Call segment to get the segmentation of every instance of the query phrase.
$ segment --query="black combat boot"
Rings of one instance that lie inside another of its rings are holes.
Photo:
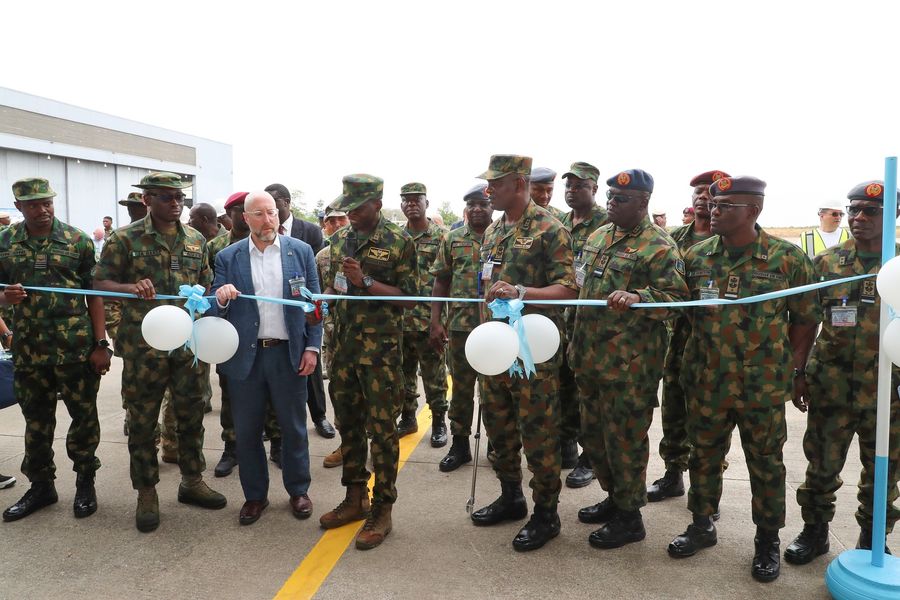
[[[577,441],[573,439],[569,441],[565,439],[561,441],[561,469],[572,469],[576,467],[578,463],[578,448]]]
[[[418,431],[418,425],[415,412],[413,411],[403,411],[397,426],[398,437],[403,437],[407,435]]]
[[[560,534],[560,520],[556,509],[549,509],[536,506],[532,517],[518,533],[512,543],[514,549],[518,551],[528,551],[537,549]]]
[[[662,478],[655,481],[646,488],[648,502],[657,502],[667,498],[683,496],[685,492],[682,472],[677,470],[667,470]]]
[[[470,514],[474,524],[480,526],[488,526],[497,524],[507,520],[518,520],[528,516],[528,510],[526,501],[522,491],[521,482],[511,482],[501,481],[501,495],[491,504]]]
[[[437,448],[446,446],[447,442],[447,428],[445,418],[445,412],[435,412],[432,416],[432,425],[431,446]]]
[[[567,487],[574,488],[580,488],[589,485],[594,478],[594,474],[592,469],[590,460],[586,453],[582,452],[578,458],[576,466],[566,477],[565,483]]]
[[[627,511],[617,510],[610,521],[597,530],[591,533],[589,537],[589,544],[593,547],[603,549],[611,549],[620,547],[630,543],[641,541],[645,538],[646,534],[641,515],[640,510]]]
[[[710,516],[700,515],[693,515],[693,523],[689,525],[684,533],[674,538],[667,548],[669,555],[675,558],[681,558],[693,556],[701,549],[713,546],[717,543],[717,533],[713,521]]]
[[[5,510],[2,516],[3,520],[8,522],[17,520],[26,517],[39,509],[57,502],[58,497],[53,480],[49,481],[43,481],[33,482],[30,488],[23,496],[20,500]]]
[[[224,477],[230,475],[237,464],[235,442],[226,441],[224,449],[220,460],[214,469],[214,473],[215,477]]]
[[[608,497],[599,503],[583,508],[578,511],[578,520],[583,523],[592,524],[604,523],[610,521],[615,514],[617,509],[610,496],[606,496]]]
[[[829,537],[829,523],[814,523],[805,525],[802,531],[787,548],[784,553],[785,560],[792,564],[801,565],[809,563],[816,557],[828,552],[830,548]]]
[[[95,513],[98,507],[95,488],[95,472],[88,474],[78,474],[76,478],[76,491],[73,504],[74,517],[78,518],[83,518],[91,515]]]
[[[754,579],[761,582],[771,582],[778,578],[780,571],[780,543],[778,530],[768,530],[758,526],[754,540],[755,548],[755,554],[753,559],[751,573]]]
[[[455,435],[448,454],[439,462],[439,470],[442,472],[450,472],[455,470],[464,464],[471,462],[472,458],[468,436]]]
[[[862,527],[860,535],[857,542],[856,549],[872,550],[872,531],[871,526],[868,527]],[[888,554],[893,554],[892,553],[885,543],[885,553]]]

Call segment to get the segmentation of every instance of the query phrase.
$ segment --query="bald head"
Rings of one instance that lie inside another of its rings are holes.
[[[200,232],[208,241],[217,235],[218,231],[217,213],[214,207],[207,203],[198,203],[192,207],[189,213],[189,217],[188,224],[192,227]]]
[[[244,213],[259,210],[264,210],[275,207],[275,201],[272,195],[266,191],[255,191],[249,193],[244,202]]]

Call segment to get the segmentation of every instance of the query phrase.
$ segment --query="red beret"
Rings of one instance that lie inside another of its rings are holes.
[[[243,204],[249,192],[235,192],[227,199],[224,205],[224,209],[227,210],[231,207],[237,204]]]
[[[715,182],[722,177],[727,177],[730,175],[723,171],[717,170],[712,171],[708,171],[695,176],[690,182],[690,187],[695,187],[701,185],[708,186]]]

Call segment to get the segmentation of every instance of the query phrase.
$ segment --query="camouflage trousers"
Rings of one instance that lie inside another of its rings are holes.
[[[117,301],[110,298],[104,298],[104,308],[106,329],[109,337],[114,341],[116,337],[117,329],[121,320],[121,316],[122,306],[120,301]]]
[[[128,412],[130,431],[128,445],[130,456],[130,471],[133,488],[137,489],[156,485],[159,480],[158,460],[154,434],[160,414],[162,399],[168,387],[172,392],[171,401],[178,444],[178,463],[183,476],[200,476],[206,467],[202,449],[204,436],[203,419],[204,411],[203,382],[192,362],[193,358],[190,352],[179,348],[166,358],[160,359],[142,357],[138,359],[125,358],[122,379],[122,394]]]
[[[482,378],[482,394],[483,418],[486,430],[497,456],[493,466],[499,481],[521,482],[522,478],[520,450],[524,449],[528,467],[532,474],[530,483],[534,505],[554,511],[557,505],[561,484],[560,476],[561,462],[558,414],[558,369],[540,369],[529,380],[506,374]]]
[[[723,481],[723,470],[732,432],[737,426],[749,473],[752,498],[752,517],[754,524],[765,529],[776,530],[784,527],[785,513],[785,468],[783,460],[783,447],[787,437],[784,405],[748,408],[744,406],[725,408],[716,406],[712,391],[698,397],[688,396],[688,434],[693,450],[689,461],[690,485],[688,508],[693,514],[710,516],[719,510]]]
[[[448,414],[450,423],[450,429],[453,436],[470,436],[474,412],[474,395],[475,387],[478,383],[478,374],[469,364],[465,356],[465,342],[470,332],[462,331],[449,331],[448,361],[452,381],[452,391]]]
[[[663,436],[659,444],[659,453],[665,464],[666,470],[683,472],[688,469],[690,449],[687,431],[687,402],[686,395],[679,381],[684,349],[691,328],[686,317],[680,316],[670,326],[669,341],[665,360],[661,406],[661,415]]]
[[[624,383],[616,385],[602,384],[592,378],[579,376],[577,381],[581,398],[582,443],[591,463],[595,476],[604,491],[608,492],[616,507],[624,511],[638,510],[647,503],[646,490],[646,475],[649,456],[649,444],[648,433],[657,401],[656,390],[644,386]]]
[[[25,438],[25,451],[21,469],[31,482],[49,481],[55,479],[54,451],[52,447],[56,422],[57,394],[61,396],[72,420],[66,439],[67,454],[73,463],[73,470],[80,474],[93,474],[101,465],[95,453],[100,441],[100,432],[96,399],[101,377],[95,374],[88,362],[59,365],[42,365],[29,368],[16,366],[14,372],[14,392],[26,423]]]
[[[334,325],[330,318],[328,318],[324,321],[323,328],[323,335],[321,349],[321,355],[322,365],[325,373],[329,374],[331,369],[331,365],[333,358],[332,343],[333,345],[332,338],[334,329]]]
[[[443,354],[437,352],[429,345],[429,332],[409,331],[404,331],[402,338],[402,367],[404,383],[404,402],[401,411],[409,413],[415,413],[418,407],[417,378],[417,366],[421,366],[422,379],[427,403],[433,413],[446,413],[448,406],[447,395],[446,368]]]
[[[854,401],[856,384],[842,375],[828,382],[827,390],[815,385],[809,385],[811,399],[803,445],[808,464],[805,481],[797,490],[797,500],[805,523],[827,523],[832,521],[835,513],[836,492],[843,484],[840,474],[855,433],[859,436],[859,454],[862,465],[857,496],[859,504],[855,516],[861,527],[872,528],[874,494],[876,407],[862,408]],[[889,458],[886,521],[886,531],[891,532],[900,515],[895,503],[900,493],[897,484],[900,477],[900,400],[897,396],[897,379],[892,382],[889,440]]]
[[[396,430],[395,413],[403,393],[401,368],[400,336],[382,336],[376,342],[379,351],[360,356],[362,343],[350,335],[344,344],[336,334],[335,354],[329,378],[329,388],[337,426],[341,436],[341,451],[343,458],[342,485],[367,484],[370,474],[366,468],[368,447],[367,428],[372,435],[371,447],[374,475],[373,500],[393,504],[397,498],[396,480],[399,466],[399,437]]]
[[[580,439],[581,431],[581,412],[578,389],[574,372],[569,368],[567,357],[567,343],[563,342],[559,347],[562,354],[562,364],[559,371],[560,437],[564,441]]]
[[[163,448],[167,451],[177,453],[178,444],[177,429],[177,422],[171,398],[172,398],[171,388],[167,388],[163,397],[161,410],[160,437]],[[200,380],[203,387],[203,397],[204,405],[211,400],[212,392],[210,378],[210,365],[199,360],[196,367],[196,375]]]

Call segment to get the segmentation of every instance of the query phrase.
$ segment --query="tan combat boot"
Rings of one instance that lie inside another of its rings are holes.
[[[209,509],[219,509],[224,508],[227,504],[227,500],[225,496],[220,493],[214,491],[203,481],[201,476],[182,476],[182,481],[178,489],[178,494],[177,498],[179,502],[198,506]]]
[[[320,524],[322,528],[329,529],[336,528],[355,521],[363,520],[368,516],[370,505],[368,494],[368,487],[364,484],[352,484],[347,487],[347,491],[345,499],[333,510],[323,515],[320,519]]]
[[[150,532],[155,530],[159,525],[160,518],[158,498],[155,486],[139,488],[137,505],[135,517],[136,528],[142,532]]]
[[[337,467],[342,465],[343,461],[342,454],[340,446],[337,449],[325,457],[323,461],[323,466],[326,468],[332,468]]]
[[[356,539],[356,548],[362,550],[373,549],[382,543],[392,529],[392,523],[391,514],[393,504],[380,502],[373,504],[370,514]]]

